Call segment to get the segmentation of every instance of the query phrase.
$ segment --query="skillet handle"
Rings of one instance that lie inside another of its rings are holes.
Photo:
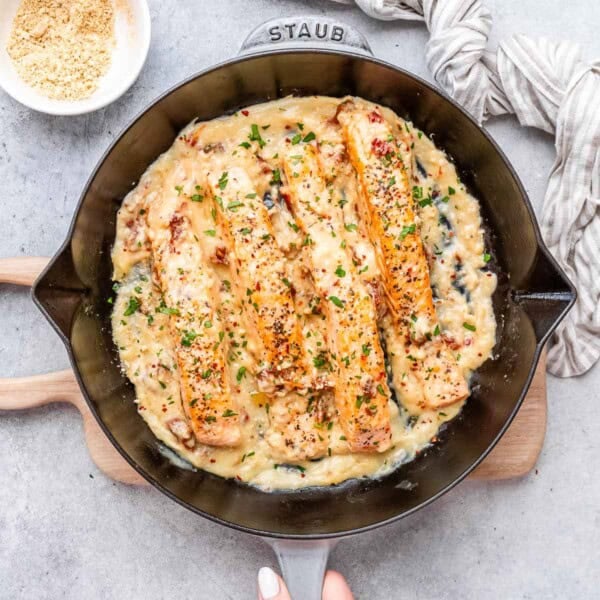
[[[337,539],[306,541],[302,540],[266,539],[273,549],[277,557],[285,581],[292,600],[321,600],[324,576],[329,554],[338,541]]]
[[[364,35],[352,26],[334,19],[323,16],[294,16],[282,18],[274,18],[263,23],[254,29],[246,38],[241,46],[240,53],[260,52],[272,49],[307,47],[331,49],[337,46],[361,52],[369,55],[373,55],[370,45]]]

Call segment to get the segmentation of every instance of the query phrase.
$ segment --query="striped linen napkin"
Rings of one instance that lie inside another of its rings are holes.
[[[540,222],[546,244],[577,288],[578,301],[551,339],[547,367],[552,374],[563,377],[583,374],[595,364],[600,355],[600,60],[590,64],[581,61],[579,47],[571,43],[518,35],[500,43],[495,54],[486,50],[492,23],[491,14],[480,0],[332,0],[346,4],[356,4],[370,16],[384,20],[423,20],[431,33],[426,48],[426,62],[437,82],[481,123],[490,116],[514,113],[522,125],[535,127],[555,135],[556,159],[550,175]]]

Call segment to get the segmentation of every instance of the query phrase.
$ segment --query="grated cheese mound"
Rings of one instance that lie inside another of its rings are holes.
[[[91,96],[97,88],[99,81],[109,70],[114,42],[115,17],[112,0],[22,0],[13,22],[12,30],[7,46],[7,50],[20,77],[40,93],[50,98],[60,100],[79,100]]]

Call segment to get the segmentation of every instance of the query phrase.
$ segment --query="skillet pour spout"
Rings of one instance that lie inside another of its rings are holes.
[[[271,49],[233,59],[193,76],[157,99],[118,136],[91,176],[83,192],[65,244],[33,287],[33,299],[64,340],[85,398],[109,440],[140,474],[169,497],[201,515],[240,530],[269,537],[308,540],[350,535],[408,515],[438,498],[478,465],[504,433],[524,399],[543,344],[575,299],[572,285],[544,247],[530,203],[514,171],[492,139],[460,107],[429,84],[395,66],[347,49],[324,50],[307,46],[300,49]],[[472,395],[460,417],[452,422],[434,447],[380,480],[351,480],[342,485],[267,494],[251,487],[204,472],[184,469],[173,463],[137,413],[133,386],[123,375],[112,338],[110,321],[112,289],[110,251],[114,242],[116,213],[123,199],[151,163],[173,143],[179,131],[193,119],[209,120],[253,104],[291,95],[358,96],[389,107],[429,135],[454,159],[462,181],[481,203],[492,261],[488,265],[498,276],[500,283],[494,297],[494,308],[499,325],[494,356],[474,375]]]
[[[539,248],[526,286],[522,289],[513,290],[512,295],[513,301],[522,308],[531,321],[538,343],[543,343],[570,309],[575,301],[576,293],[574,286],[559,267],[549,252],[544,248]]]

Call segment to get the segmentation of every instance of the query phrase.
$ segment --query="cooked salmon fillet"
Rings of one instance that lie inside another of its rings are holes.
[[[295,310],[291,286],[287,276],[284,256],[276,241],[267,208],[256,192],[249,175],[242,168],[231,166],[226,173],[211,172],[208,177],[208,183],[216,204],[218,219],[231,255],[230,266],[235,288],[244,308],[248,336],[253,340],[253,347],[257,349],[258,370],[256,374],[260,389],[271,396],[270,430],[266,437],[274,451],[287,460],[299,460],[325,455],[327,448],[326,436],[318,435],[316,414],[307,410],[309,400],[306,394],[315,382],[304,348],[301,328]]]
[[[358,274],[344,243],[343,221],[325,218],[328,212],[322,208],[336,202],[327,188],[319,164],[317,149],[313,144],[303,144],[288,150],[283,162],[289,194],[289,200],[296,222],[306,237],[304,247],[314,284],[327,320],[327,336],[334,377],[334,397],[341,427],[352,451],[361,452],[386,451],[391,443],[391,431],[389,405],[390,392],[387,385],[384,357],[379,340],[374,303]]]
[[[438,408],[463,400],[469,394],[467,383],[454,355],[447,346],[441,334],[433,300],[427,261],[420,236],[415,207],[406,169],[411,159],[395,140],[391,127],[379,109],[356,100],[342,102],[338,110],[337,117],[342,129],[351,162],[357,174],[361,199],[371,241],[375,249],[389,306],[396,325],[406,337],[406,354],[423,385],[424,401],[428,408]]]
[[[234,284],[242,301],[246,317],[250,326],[247,334],[256,338],[257,345],[260,349],[258,377],[266,386],[270,384],[276,388],[301,389],[307,385],[308,370],[299,327],[285,265],[285,257],[277,245],[267,209],[256,191],[248,174],[241,168],[232,167],[225,173],[210,172],[208,181],[217,206],[217,214],[233,257],[232,268]]]
[[[202,259],[200,246],[195,240],[190,223],[188,203],[174,194],[165,193],[150,204],[148,214],[149,235],[151,240],[154,278],[162,291],[164,299],[159,311],[169,313],[169,325],[174,339],[183,406],[195,436],[200,443],[216,446],[236,446],[241,439],[238,412],[232,397],[225,367],[224,333],[217,308],[216,279]]]

